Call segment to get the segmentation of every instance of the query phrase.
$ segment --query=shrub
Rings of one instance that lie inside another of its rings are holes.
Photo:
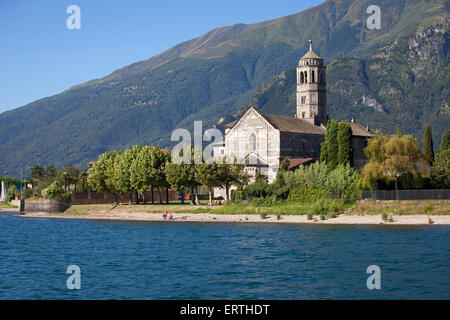
[[[15,190],[15,186],[13,185],[9,187],[6,197],[6,201],[9,202],[12,200],[14,200]]]
[[[42,190],[42,196],[47,199],[56,199],[69,198],[71,194],[70,192],[65,192],[64,190],[58,181],[54,181],[47,189]]]
[[[321,214],[320,216],[320,220],[326,220],[326,218],[324,214]]]
[[[329,195],[327,191],[326,190],[314,189],[306,189],[302,187],[298,187],[293,189],[292,189],[289,194],[288,201],[293,203],[296,202],[314,202],[323,199],[328,199]]]
[[[266,183],[261,182],[259,183],[254,183],[247,186],[245,190],[247,194],[250,199],[257,198],[264,198],[269,195],[271,195],[270,192],[270,185]]]
[[[24,199],[28,199],[32,197],[33,195],[33,194],[32,190],[28,189],[24,189],[22,193],[23,200]]]
[[[277,212],[276,214],[277,220],[280,220],[281,218],[281,213]]]
[[[361,176],[353,169],[352,169],[349,164],[346,165],[339,165],[335,170],[331,171],[327,178],[324,188],[330,193],[342,200],[348,204],[352,203],[361,198],[362,192],[359,187],[361,179]]]
[[[231,202],[234,203],[242,203],[243,197],[243,191],[241,190],[232,190],[231,193]]]
[[[312,220],[313,218],[313,217],[312,213],[308,213],[307,216],[307,220]]]
[[[332,213],[328,213],[327,217],[330,219],[335,218],[339,215],[335,212],[330,212]]]
[[[314,213],[319,215],[323,215],[327,214],[329,210],[329,206],[327,202],[323,200],[318,200],[313,206],[313,211]]]
[[[275,195],[273,195],[265,198],[259,197],[261,198],[253,198],[251,201],[252,205],[256,206],[257,207],[261,207],[274,206],[281,203],[280,202]]]
[[[388,214],[386,213],[382,213],[382,219],[383,221],[387,221],[388,219]]]
[[[260,215],[261,219],[266,219],[267,215],[265,212],[261,212]]]

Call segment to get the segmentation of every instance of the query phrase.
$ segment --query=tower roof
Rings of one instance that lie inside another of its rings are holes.
[[[312,49],[312,40],[309,40],[310,45],[310,49],[309,50],[301,59],[318,59],[323,60],[322,58],[315,53]]]

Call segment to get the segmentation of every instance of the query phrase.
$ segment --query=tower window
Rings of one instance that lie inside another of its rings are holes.
[[[305,76],[304,74],[304,79],[305,83],[309,82],[307,80],[307,71],[304,72]]]
[[[303,83],[304,83],[304,77],[303,72],[300,72],[300,82]]]
[[[306,96],[302,96],[301,99],[301,104],[305,104],[306,102]]]
[[[311,77],[311,82],[314,83],[315,81],[315,72],[313,69]]]

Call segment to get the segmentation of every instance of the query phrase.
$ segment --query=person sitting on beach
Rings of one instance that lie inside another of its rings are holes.
[[[173,218],[172,214],[169,214],[169,220],[173,220]]]
[[[166,220],[167,216],[167,211],[164,211],[163,215],[163,219]]]

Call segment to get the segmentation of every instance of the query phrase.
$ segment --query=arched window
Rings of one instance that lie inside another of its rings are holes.
[[[253,133],[252,133],[249,138],[250,150],[251,151],[255,152],[256,150],[256,135]]]
[[[315,72],[313,69],[311,77],[311,82],[314,83],[315,81]]]
[[[303,83],[304,83],[304,77],[303,72],[300,72],[300,82]]]
[[[307,71],[305,71],[304,74],[305,74],[304,77],[305,83],[309,82],[307,80]]]

